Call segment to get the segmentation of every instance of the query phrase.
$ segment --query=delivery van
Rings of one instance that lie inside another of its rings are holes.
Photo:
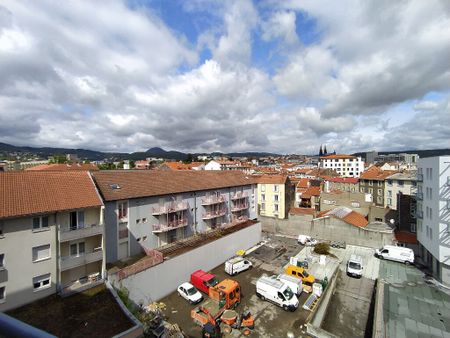
[[[285,274],[299,278],[302,280],[303,284],[311,286],[315,281],[315,280],[314,276],[310,275],[303,267],[300,267],[290,264],[285,268]]]
[[[280,280],[290,288],[292,292],[298,296],[302,293],[303,289],[302,280],[295,277],[284,274],[279,274],[281,275],[276,276],[276,279]]]
[[[225,272],[230,275],[232,276],[239,273],[240,272],[250,269],[252,267],[252,263],[248,260],[243,258],[244,257],[235,257],[225,262]]]
[[[362,257],[358,255],[352,254],[347,262],[347,275],[359,278],[362,277],[363,270],[363,266]]]
[[[206,272],[202,270],[197,270],[191,274],[190,283],[194,286],[199,290],[207,294],[209,293],[209,288],[212,287],[216,286],[218,283],[216,276],[210,273]]]
[[[298,308],[299,302],[297,297],[288,286],[281,281],[267,276],[262,276],[257,280],[256,285],[256,294],[260,299],[269,301],[277,305],[287,311],[294,311]]]
[[[375,250],[375,255],[381,259],[386,259],[401,262],[407,264],[414,264],[414,253],[412,249],[404,247],[389,245],[385,245],[383,248]]]

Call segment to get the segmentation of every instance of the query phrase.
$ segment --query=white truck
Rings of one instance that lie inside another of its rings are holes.
[[[275,278],[281,281],[289,287],[293,293],[297,295],[297,298],[302,293],[303,289],[302,280],[298,278],[289,275],[283,274],[279,275]]]
[[[238,273],[249,269],[252,267],[252,263],[248,260],[243,258],[244,257],[235,257],[225,262],[225,272],[230,275],[232,276],[238,274]]]
[[[260,299],[269,301],[281,307],[286,311],[294,311],[298,308],[299,302],[297,297],[288,286],[281,281],[267,276],[262,276],[257,280],[256,285],[256,294]]]
[[[385,245],[383,248],[375,250],[375,255],[381,259],[386,259],[401,262],[407,264],[414,264],[414,253],[412,249],[404,247],[389,245]]]
[[[362,277],[363,269],[363,264],[362,257],[358,255],[352,254],[347,262],[347,275],[359,278]]]

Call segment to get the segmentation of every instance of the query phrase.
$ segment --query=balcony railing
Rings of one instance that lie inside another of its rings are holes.
[[[417,180],[418,182],[422,182],[423,180],[423,174],[417,174]]]
[[[125,229],[119,229],[119,233],[118,235],[119,239],[129,238],[128,237],[128,228],[123,228]]]
[[[202,199],[201,204],[202,205],[210,205],[224,203],[225,201],[225,200],[224,196],[220,195],[219,196],[213,195],[215,196],[210,196],[204,199]]]
[[[60,257],[61,272],[62,271],[63,271],[94,262],[103,260],[103,250],[100,248],[96,249],[95,248],[93,252],[81,254],[77,256],[66,256]]]
[[[188,225],[188,220],[186,219],[182,219],[178,220],[171,221],[167,224],[154,224],[153,227],[153,233],[160,233],[165,232],[179,228],[184,227]]]
[[[249,204],[247,203],[240,203],[242,204],[237,204],[232,207],[231,210],[232,212],[236,212],[247,209],[249,208]]]
[[[416,197],[417,200],[423,200],[423,193],[421,192],[417,192]]]
[[[231,196],[231,199],[234,200],[247,198],[248,196],[247,192],[237,192]]]
[[[189,205],[188,202],[184,201],[182,202],[172,202],[161,206],[155,207],[152,208],[152,215],[161,215],[165,214],[172,213],[189,209]]]
[[[104,226],[103,224],[92,224],[88,225],[73,227],[67,227],[69,226],[64,227],[60,226],[60,235],[59,237],[61,242],[69,241],[92,236],[99,235],[103,234]]]
[[[99,285],[103,283],[103,280],[100,272],[96,272],[91,274],[84,278],[68,284],[64,285],[61,289],[59,293],[62,297],[66,297],[71,295],[77,293],[84,291],[95,286]]]
[[[417,210],[416,213],[416,217],[420,219],[424,218],[423,217],[423,211],[419,210]]]
[[[202,215],[202,219],[209,219],[218,218],[223,216],[227,213],[226,212],[225,210],[218,210],[216,211],[205,213]]]

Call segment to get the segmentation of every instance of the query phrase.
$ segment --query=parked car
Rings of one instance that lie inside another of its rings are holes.
[[[256,285],[256,294],[260,299],[269,301],[277,305],[287,311],[294,311],[298,308],[299,302],[297,297],[288,286],[281,281],[270,277],[262,276],[257,280]]]
[[[178,294],[192,304],[196,304],[202,301],[203,297],[201,293],[190,283],[188,282],[184,282],[186,283],[181,284],[177,289]]]
[[[362,277],[363,269],[363,263],[362,258],[361,256],[352,254],[347,262],[347,275],[355,277],[360,278]]]
[[[389,245],[385,245],[384,247],[375,251],[375,256],[381,259],[386,259],[401,262],[407,264],[414,264],[414,253],[412,249],[404,247]]]
[[[239,273],[240,272],[250,269],[252,267],[252,263],[248,260],[243,258],[244,257],[235,257],[225,262],[225,272],[230,275],[232,276]]]
[[[317,240],[316,240],[309,236],[305,235],[299,235],[298,238],[298,243],[304,245],[309,246],[313,246],[317,244]]]
[[[312,285],[315,281],[315,277],[307,272],[304,268],[289,264],[285,269],[284,273],[290,276],[293,276],[297,278],[301,279],[304,285],[312,286]],[[307,292],[306,289],[305,292]]]

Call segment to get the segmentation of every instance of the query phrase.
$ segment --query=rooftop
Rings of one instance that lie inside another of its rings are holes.
[[[334,217],[340,219],[345,222],[351,225],[359,227],[366,227],[369,223],[365,217],[361,214],[346,207],[337,207],[337,208],[319,213],[318,217]]]
[[[265,184],[285,184],[287,180],[287,176],[281,175],[263,175],[265,176],[260,176],[256,178],[258,183]]]
[[[240,171],[134,171],[125,171],[100,171],[93,174],[94,178],[103,197],[107,201],[144,197],[165,195],[186,192],[217,189],[254,184],[256,182],[254,177],[246,175]]]
[[[79,164],[81,163],[76,163],[74,164],[45,164],[39,165],[25,169],[27,171],[98,171],[99,169],[96,164],[89,163]]]
[[[356,159],[356,157],[351,155],[341,154],[332,154],[334,155],[329,155],[321,157],[321,159],[327,160],[328,159]]]
[[[0,218],[7,218],[54,212],[58,211],[69,210],[99,206],[103,204],[92,180],[89,173],[85,171],[31,171],[29,172],[23,171],[21,172],[10,172],[0,173]]]
[[[384,171],[379,168],[376,166],[371,166],[371,167],[367,169],[367,170],[360,174],[360,179],[373,180],[384,180],[389,176],[393,175],[397,171],[386,170]]]

